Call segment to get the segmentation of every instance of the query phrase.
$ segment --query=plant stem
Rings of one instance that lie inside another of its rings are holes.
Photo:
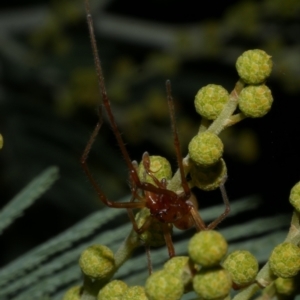
[[[130,234],[126,237],[125,241],[124,241],[116,252],[115,255],[115,259],[116,271],[120,268],[125,261],[130,257],[135,248],[136,248],[141,245],[138,237],[138,234],[133,230],[131,230]]]
[[[225,127],[232,115],[236,109],[238,104],[238,97],[240,93],[244,86],[244,83],[240,80],[236,83],[235,87],[231,93],[228,101],[220,114],[214,122],[209,126],[207,130],[212,132],[218,135]]]
[[[251,298],[260,288],[260,286],[256,283],[254,283],[249,286],[236,295],[232,300],[247,300]]]

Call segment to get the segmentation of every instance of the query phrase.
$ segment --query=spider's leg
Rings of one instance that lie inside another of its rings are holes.
[[[91,183],[96,192],[97,192],[98,196],[103,203],[109,207],[122,208],[141,208],[145,207],[145,203],[143,202],[123,202],[123,203],[111,201],[108,199],[96,181],[91,172],[88,166],[87,161],[89,154],[101,127],[103,123],[103,117],[101,111],[101,106],[99,109],[99,119],[85,148],[80,161],[83,169],[87,177]]]
[[[173,98],[171,92],[171,83],[168,79],[166,82],[167,96],[169,111],[173,136],[174,144],[178,166],[180,172],[181,182],[182,187],[186,195],[187,200],[190,196],[191,192],[188,184],[186,179],[183,164],[183,159],[180,148],[180,143],[178,135],[178,130],[177,130],[175,114],[174,103]]]
[[[166,245],[167,245],[169,257],[171,258],[175,256],[175,251],[173,242],[171,236],[171,230],[168,224],[169,223],[162,223],[162,228]]]
[[[222,182],[219,187],[221,192],[223,201],[225,205],[225,208],[223,213],[215,220],[208,225],[208,229],[213,229],[221,222],[227,217],[230,212],[230,205],[228,197],[226,191],[225,186],[225,182],[227,178],[227,175]]]
[[[197,231],[206,230],[207,230],[207,228],[197,209],[193,206],[190,210],[190,212],[193,218],[195,226]]]
[[[150,170],[150,157],[148,152],[144,152],[142,158],[142,162],[145,169],[146,174],[152,178],[157,187],[161,188],[165,188],[161,185],[161,182],[155,177],[154,172]]]
[[[151,258],[151,254],[149,245],[144,244],[146,245],[144,245],[145,247],[147,257],[147,261],[148,265],[149,274],[150,276],[153,272],[152,262]]]

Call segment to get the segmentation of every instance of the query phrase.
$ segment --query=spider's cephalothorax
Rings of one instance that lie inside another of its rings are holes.
[[[156,194],[149,192],[145,192],[145,197],[147,197],[146,207],[149,208],[151,215],[160,221],[166,223],[174,223],[181,220],[181,219],[190,214],[190,210],[192,206],[192,204],[186,201],[187,196],[185,194],[181,197],[174,192],[166,190],[169,192],[166,194],[162,193],[160,194]]]

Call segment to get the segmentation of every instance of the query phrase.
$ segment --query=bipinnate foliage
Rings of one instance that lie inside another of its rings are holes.
[[[22,215],[25,209],[32,205],[44,192],[48,190],[51,186],[58,178],[58,167],[51,167],[47,169],[37,177],[27,186],[12,199],[0,212],[0,234],[2,234],[5,229],[14,222],[14,220]]]
[[[106,208],[91,215],[64,232],[20,257],[0,270],[0,299],[14,299],[25,300],[34,299],[41,300],[45,299],[58,300],[62,298],[65,286],[74,286],[74,284],[81,284],[82,276],[78,266],[78,262],[81,252],[92,244],[102,243],[113,249],[118,248],[126,232],[130,232],[131,223],[110,230],[102,227],[115,218],[119,218],[126,213],[122,210]],[[253,221],[228,227],[220,231],[230,243],[229,252],[242,247],[254,253],[260,263],[267,260],[268,254],[275,245],[281,242],[284,237],[284,231],[280,232],[288,223],[288,215],[257,219]],[[118,272],[118,278],[126,278],[126,282],[133,285],[143,284],[148,274],[145,254],[141,254],[130,259]],[[250,212],[260,206],[261,200],[254,196],[232,202],[230,217],[236,216],[246,211]],[[153,267],[158,268],[167,260],[166,248],[162,247],[152,250]],[[174,234],[179,240],[176,247],[178,254],[186,253],[188,239],[177,230]],[[208,222],[222,209],[222,204],[208,209],[201,210],[203,219]],[[236,242],[241,238],[247,238],[247,242]],[[101,232],[95,235],[95,231]]]

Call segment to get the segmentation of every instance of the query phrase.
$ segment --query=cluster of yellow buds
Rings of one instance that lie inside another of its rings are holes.
[[[222,158],[224,147],[222,141],[218,136],[223,129],[236,123],[247,117],[255,118],[264,116],[270,110],[273,100],[270,89],[264,84],[270,74],[272,69],[272,61],[270,56],[263,50],[255,49],[246,51],[236,60],[236,68],[240,78],[232,92],[230,93],[222,86],[214,84],[209,84],[201,88],[197,93],[195,97],[195,106],[196,110],[202,117],[201,125],[196,136],[194,136],[189,144],[190,173],[192,180],[192,185],[204,190],[212,190],[217,188],[227,175],[227,170],[225,162]]]
[[[85,285],[73,287],[64,296],[63,300],[80,300],[82,295],[88,291],[97,300],[111,299],[120,300],[134,299],[149,300],[180,300],[185,293],[193,291],[203,300],[225,299],[233,289],[247,292],[243,299],[248,299],[267,282],[272,286],[272,293],[288,296],[292,295],[296,289],[295,277],[300,270],[300,250],[297,243],[300,243],[300,233],[295,234],[289,239],[275,247],[265,267],[260,272],[257,260],[253,254],[245,250],[237,250],[227,254],[228,246],[224,237],[216,231],[210,230],[197,232],[190,240],[187,251],[189,256],[175,256],[165,263],[163,269],[156,271],[149,276],[144,286],[129,286],[121,280],[111,280],[114,274],[121,264],[109,248],[102,245],[94,245],[85,250],[80,257],[79,264],[84,276],[91,280],[93,288]],[[193,137],[188,146],[189,153],[185,160],[185,172],[190,175],[189,185],[198,187],[204,190],[216,189],[227,174],[226,164],[222,158],[224,147],[219,135],[222,130],[248,117],[255,118],[264,116],[270,109],[273,101],[271,92],[265,83],[267,78],[271,74],[272,64],[271,57],[262,50],[255,49],[244,52],[237,60],[236,67],[240,78],[232,92],[228,93],[222,86],[210,84],[200,89],[195,98],[195,108],[202,118],[198,134]],[[167,185],[172,183],[172,171],[169,163],[165,158],[158,156],[148,156],[139,165],[135,164],[140,180],[159,186],[162,182]],[[160,225],[153,222],[146,231],[139,235],[132,236],[127,240],[129,247],[135,248],[139,243],[138,239],[151,246],[161,246],[164,242],[164,237]],[[290,202],[295,208],[298,224],[300,209],[300,181],[291,189]],[[143,209],[136,215],[136,222],[139,229],[150,216],[149,210]]]

